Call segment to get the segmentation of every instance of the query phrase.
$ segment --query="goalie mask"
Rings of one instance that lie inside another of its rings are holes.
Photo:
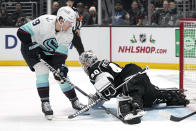
[[[89,67],[91,67],[95,62],[96,64],[97,59],[98,60],[96,55],[90,50],[91,51],[86,51],[81,54],[79,58],[81,64],[84,68],[85,70]]]

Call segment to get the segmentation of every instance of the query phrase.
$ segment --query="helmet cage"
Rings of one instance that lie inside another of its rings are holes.
[[[91,51],[85,51],[87,52],[83,52],[80,57],[79,60],[80,58],[80,62],[83,68],[86,69],[90,67],[98,60],[96,55]]]

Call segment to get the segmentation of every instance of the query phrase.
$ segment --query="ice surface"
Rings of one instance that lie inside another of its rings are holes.
[[[135,125],[128,125],[124,124],[112,116],[107,114],[102,110],[90,110],[91,115],[87,116],[79,116],[74,119],[69,120],[66,116],[74,112],[68,99],[64,96],[59,87],[57,83],[53,78],[52,74],[50,74],[50,101],[56,117],[53,121],[49,121],[44,118],[41,109],[41,105],[35,85],[35,74],[30,71],[27,66],[21,67],[15,67],[11,66],[9,67],[0,67],[0,131],[76,131],[80,130],[91,131],[140,131],[154,130],[158,131],[162,130],[166,131],[183,130],[183,131],[188,130],[196,130],[196,117],[176,123],[177,122],[172,122],[160,116],[156,113],[158,109],[151,111],[147,111],[147,114],[145,115],[141,124]],[[153,83],[161,88],[178,87],[178,71],[172,70],[159,70],[151,69],[147,71]],[[80,67],[69,67],[69,76],[71,81],[80,88],[87,93],[94,93],[95,91],[93,87],[90,83],[87,76]],[[189,112],[183,109],[173,109],[171,108],[167,110],[172,114],[184,115]],[[116,102],[114,98],[110,101],[105,103],[104,105],[109,108],[113,111],[116,111]],[[79,99],[85,104],[87,104],[87,98],[78,92],[77,92]]]

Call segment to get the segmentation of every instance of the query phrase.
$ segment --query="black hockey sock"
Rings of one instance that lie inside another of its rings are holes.
[[[46,98],[41,98],[41,102],[49,102],[49,97],[44,97]]]
[[[72,101],[76,99],[77,97],[76,93],[74,88],[66,92],[64,92],[64,93],[69,100]]]
[[[37,88],[39,96],[40,96],[41,100],[47,98],[49,98],[49,87],[40,87],[42,88]]]

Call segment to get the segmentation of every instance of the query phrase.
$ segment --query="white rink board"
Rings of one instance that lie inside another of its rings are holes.
[[[20,52],[20,45],[22,44],[19,44],[19,39],[18,39],[16,34],[17,30],[16,28],[0,28],[0,60],[23,60],[23,58]]]
[[[89,27],[85,28],[82,28],[81,33],[82,41],[86,50],[92,50],[102,59],[108,59],[109,57],[109,33],[109,28],[99,27]],[[20,45],[21,45],[20,41],[17,37],[16,32],[17,32],[17,28],[0,28],[0,50],[1,54],[0,56],[0,60],[23,60],[23,58],[20,51]],[[79,56],[75,48],[74,47],[70,47],[69,53],[68,60],[74,61],[78,61]],[[7,43],[6,41],[7,38]],[[7,48],[6,46],[7,44]]]
[[[174,55],[176,55],[175,41],[175,32],[176,28],[166,28],[134,27],[112,27],[111,38],[111,43],[112,49],[110,50],[110,27],[83,27],[81,31],[81,35],[85,50],[93,50],[97,55],[101,59],[110,59],[110,51],[112,55],[111,54],[112,61],[121,62],[138,62],[161,63],[171,63],[178,64],[178,58]],[[20,42],[16,35],[17,28],[0,28],[0,50],[1,54],[0,57],[0,61],[19,60],[23,60],[22,56],[20,52]],[[69,51],[68,60],[73,61],[78,61],[78,54],[75,48],[73,46]],[[136,43],[130,43],[134,36],[135,36]],[[143,43],[142,44],[141,39],[144,39]],[[119,52],[119,48],[121,48],[121,52]],[[124,53],[122,53],[123,48],[124,48]],[[125,51],[127,47],[126,52]]]

